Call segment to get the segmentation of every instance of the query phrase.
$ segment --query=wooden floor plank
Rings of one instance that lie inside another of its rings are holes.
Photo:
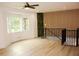
[[[52,40],[48,39],[42,39],[37,38],[33,39],[25,40],[14,43],[9,46],[8,47],[8,48],[0,50],[0,55],[3,56],[1,55],[8,56],[29,56],[27,55],[32,56],[79,56],[79,47],[67,46],[63,46],[61,45],[61,41],[59,40],[54,40],[50,39]]]

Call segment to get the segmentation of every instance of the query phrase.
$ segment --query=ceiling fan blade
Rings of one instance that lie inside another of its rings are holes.
[[[24,5],[24,8],[29,7],[26,5]]]
[[[31,6],[28,7],[34,9],[36,8],[32,6]]]
[[[39,4],[34,4],[36,5],[30,5],[33,6],[39,6]]]
[[[26,5],[29,6],[29,4],[30,3],[26,2]]]
[[[39,6],[39,4],[30,5],[27,1],[26,4],[25,3],[24,8],[30,8],[35,9],[34,5],[35,6]]]

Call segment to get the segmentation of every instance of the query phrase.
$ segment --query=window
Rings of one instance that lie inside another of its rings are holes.
[[[14,15],[10,15],[12,16],[8,16],[7,19],[7,27],[8,33],[21,32],[23,32],[27,30],[29,25],[29,20],[26,18],[20,17],[22,16]]]

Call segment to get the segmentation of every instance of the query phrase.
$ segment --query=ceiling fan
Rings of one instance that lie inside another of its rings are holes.
[[[30,9],[28,8],[35,9],[35,6],[39,6],[39,4],[30,5],[27,1],[24,6],[24,9]]]

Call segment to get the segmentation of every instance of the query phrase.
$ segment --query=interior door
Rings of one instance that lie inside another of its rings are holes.
[[[37,13],[37,20],[38,32],[38,37],[43,37],[44,35],[44,24],[43,17],[43,13]]]

